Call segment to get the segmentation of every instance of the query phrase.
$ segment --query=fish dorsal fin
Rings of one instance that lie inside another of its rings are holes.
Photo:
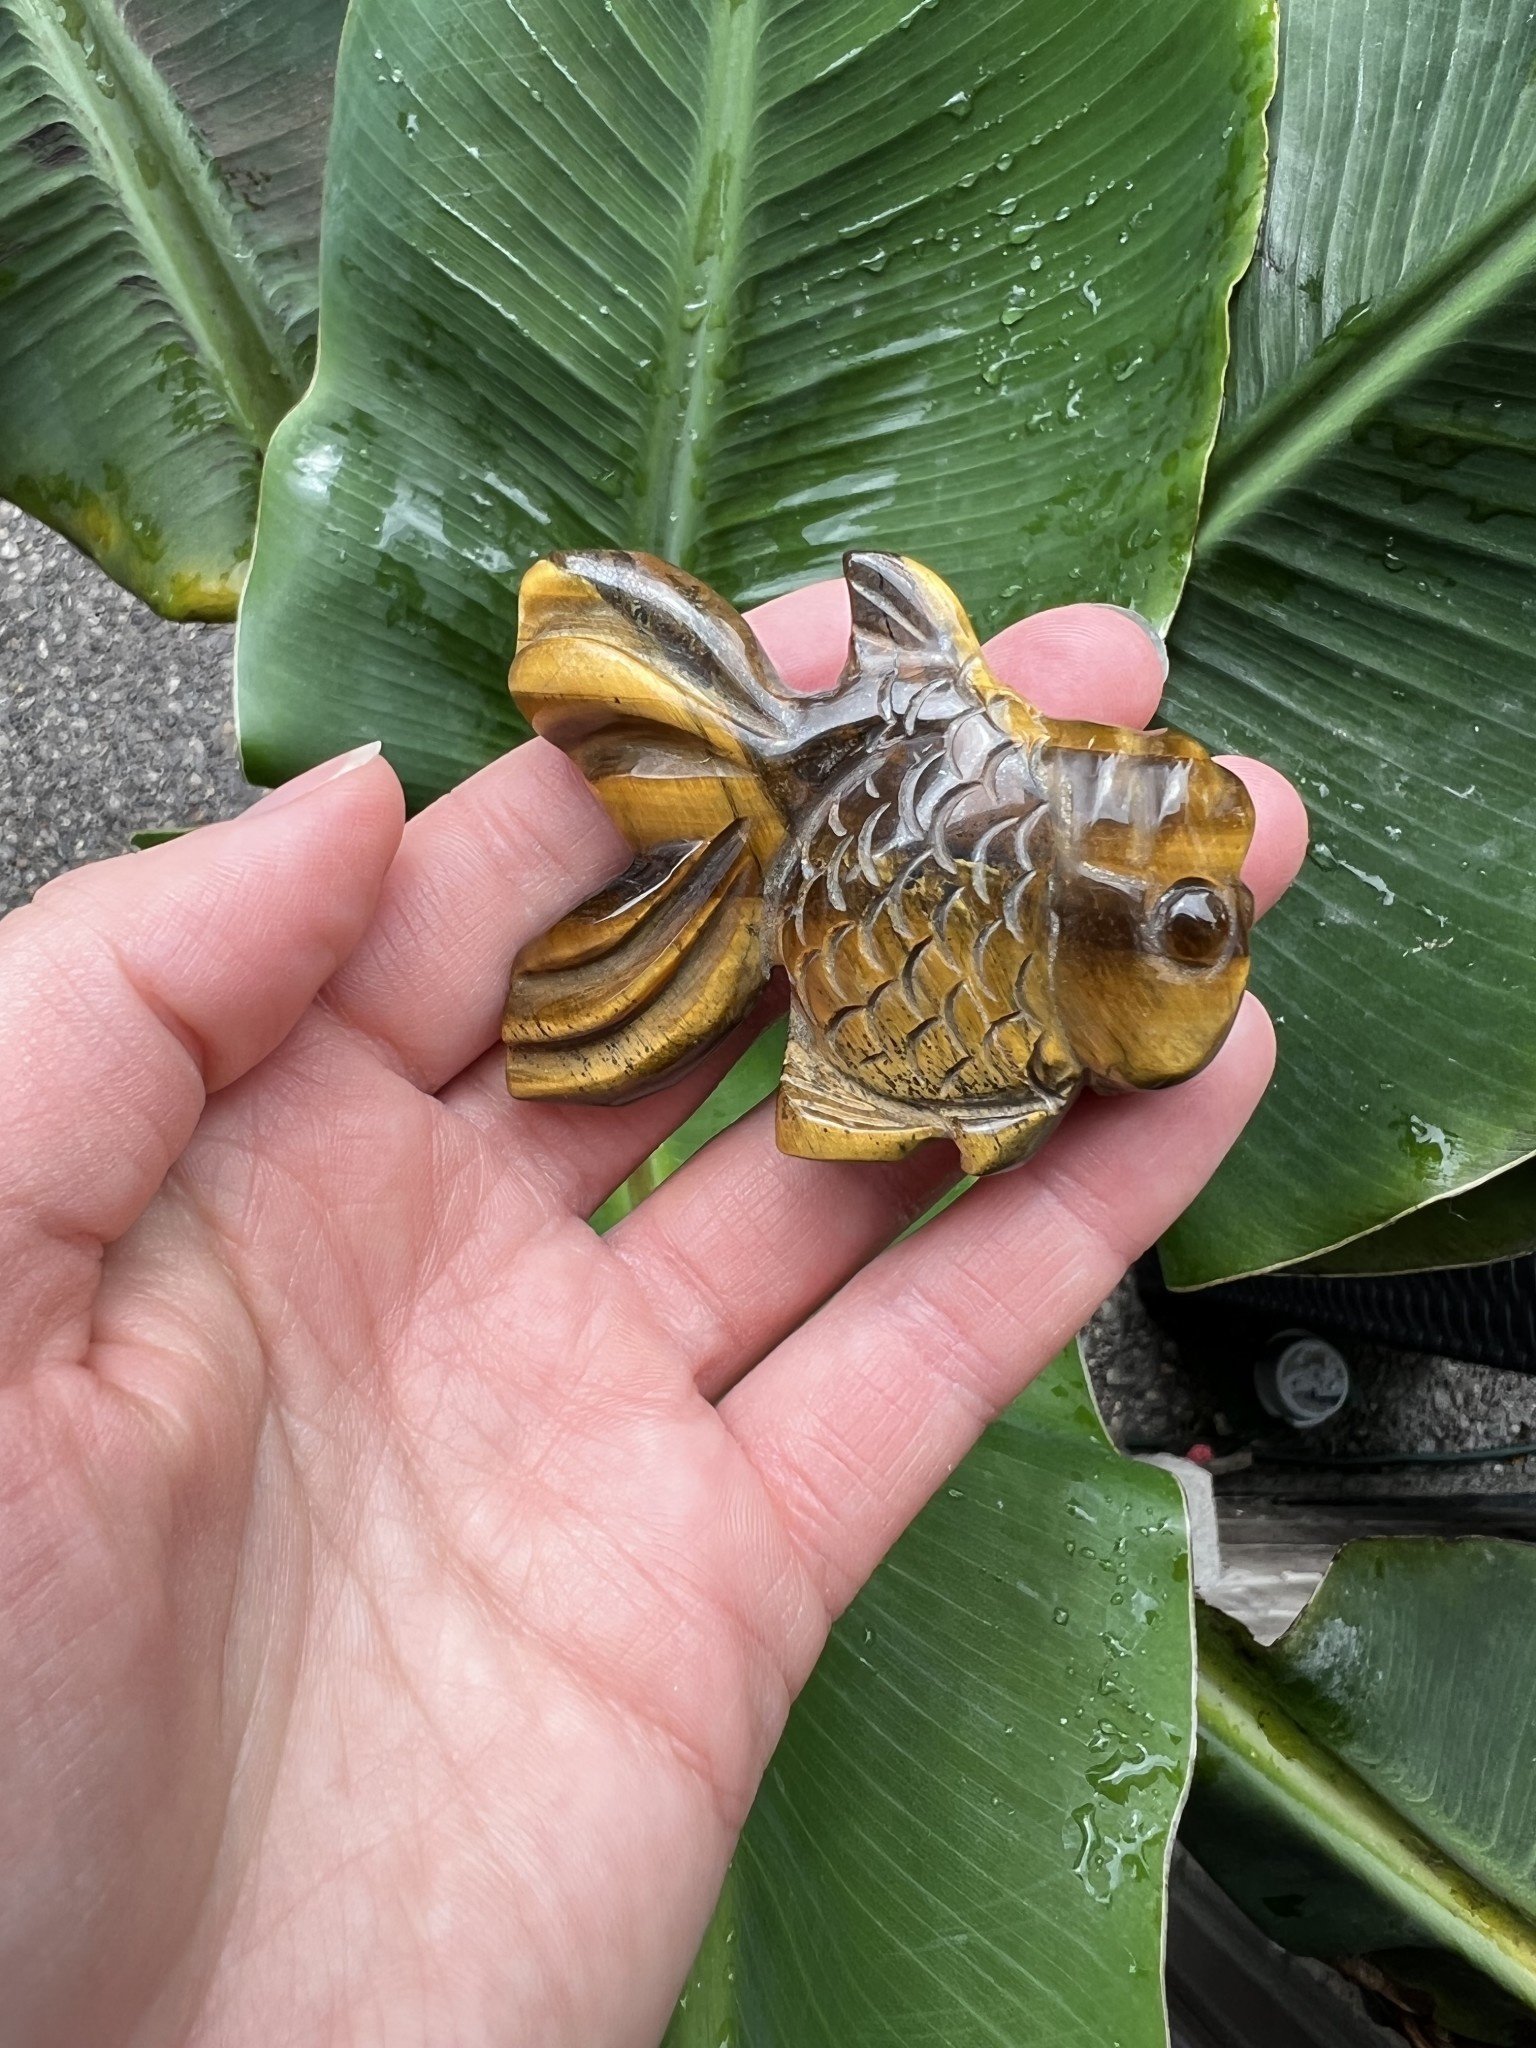
[[[888,673],[896,685],[894,709],[901,714],[932,685],[948,684],[957,695],[984,703],[1002,728],[1025,745],[1044,737],[1046,727],[1039,713],[988,670],[977,636],[959,599],[942,578],[914,559],[889,554],[849,552],[843,560],[852,613],[850,668],[867,678]],[[948,715],[946,707],[935,701],[934,715]]]
[[[865,673],[893,664],[905,676],[956,675],[981,654],[976,635],[956,595],[938,575],[912,559],[891,554],[850,552],[843,560],[852,613],[851,654]]]

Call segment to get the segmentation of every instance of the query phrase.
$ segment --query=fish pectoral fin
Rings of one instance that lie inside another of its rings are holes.
[[[884,1161],[904,1158],[926,1142],[951,1135],[938,1115],[889,1100],[864,1087],[817,1050],[798,1011],[793,1016],[777,1099],[776,1133],[779,1149],[790,1156],[821,1160],[854,1159]]]
[[[975,1176],[1004,1171],[1022,1165],[1037,1151],[1051,1133],[1065,1102],[1057,1098],[1038,1098],[1028,1106],[992,1116],[953,1117],[950,1128],[965,1174]]]

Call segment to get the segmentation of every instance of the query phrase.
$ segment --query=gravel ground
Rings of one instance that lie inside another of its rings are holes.
[[[0,503],[0,910],[25,901],[49,878],[67,867],[124,851],[131,833],[144,827],[205,822],[241,809],[251,796],[237,765],[231,707],[231,629],[173,625],[158,619],[67,544],[14,508]]]
[[[1469,1496],[1536,1496],[1536,1457],[1488,1458],[1471,1455],[1528,1443],[1536,1453],[1536,1377],[1425,1354],[1405,1353],[1363,1343],[1341,1345],[1351,1368],[1352,1397],[1339,1414],[1318,1428],[1295,1432],[1278,1423],[1263,1424],[1256,1438],[1279,1454],[1224,1473],[1217,1480],[1218,1497],[1280,1496],[1287,1499],[1448,1500]],[[1183,1452],[1191,1445],[1224,1437],[1230,1412],[1239,1414],[1251,1398],[1251,1359],[1236,1351],[1217,1375],[1197,1376],[1184,1369],[1176,1344],[1149,1315],[1132,1280],[1124,1281],[1091,1324],[1084,1348],[1110,1436],[1123,1445]]]
[[[24,901],[50,876],[69,866],[122,852],[132,831],[148,826],[205,822],[240,809],[251,797],[237,764],[231,708],[231,630],[168,625],[110,582],[73,549],[15,509],[0,503],[0,909]],[[1309,1438],[1307,1447],[1328,1458],[1382,1451],[1441,1452],[1536,1438],[1536,1380],[1373,1349],[1355,1356],[1356,1399],[1336,1421]],[[1210,1393],[1193,1386],[1172,1343],[1149,1318],[1128,1281],[1096,1316],[1087,1348],[1099,1398],[1116,1440],[1182,1449],[1212,1428]],[[1381,1489],[1493,1492],[1532,1486],[1523,1462],[1380,1473]],[[1355,1494],[1376,1484],[1351,1471],[1347,1484]]]

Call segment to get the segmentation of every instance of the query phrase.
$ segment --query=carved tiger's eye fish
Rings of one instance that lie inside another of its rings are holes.
[[[789,976],[792,1026],[777,1107],[780,1147],[807,1157],[898,1158],[931,1138],[951,1137],[972,1174],[1025,1159],[1085,1080],[1099,1090],[1158,1087],[1191,1076],[1215,1054],[1231,1026],[1245,982],[1252,897],[1238,878],[1254,818],[1244,785],[1186,736],[1046,718],[989,672],[970,624],[949,587],[916,562],[885,554],[847,556],[853,635],[836,687],[815,697],[788,692],[745,621],[704,584],[646,555],[592,551],[550,556],[525,574],[511,690],[525,716],[574,760],[637,852],[626,874],[519,953],[502,1028],[513,1095],[624,1101],[671,1081],[746,1013],[776,964]]]

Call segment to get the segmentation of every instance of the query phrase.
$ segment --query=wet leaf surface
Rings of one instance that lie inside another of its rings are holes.
[[[1175,1283],[1195,1284],[1311,1255],[1481,1182],[1536,1150],[1536,596],[1536,123],[1531,110],[1536,18],[1522,0],[1410,0],[1385,12],[1363,0],[1290,0],[1270,195],[1259,258],[1236,299],[1231,408],[1214,456],[1196,563],[1174,630],[1170,714],[1204,736],[1270,759],[1295,779],[1312,813],[1312,858],[1255,946],[1255,985],[1277,1019],[1278,1078],[1240,1146],[1163,1247]],[[1426,1264],[1438,1256],[1429,1217],[1415,1239]]]
[[[262,449],[306,383],[313,357],[320,188],[344,0],[4,0],[0,7],[0,492],[69,536],[120,581],[171,617],[232,618],[248,562]]]
[[[1163,2048],[1166,2038],[1161,1978],[1165,1864],[1187,1770],[1192,1651],[1183,1505],[1169,1475],[1119,1458],[1102,1434],[1074,1351],[1039,1379],[954,1474],[842,1619],[793,1714],[748,1822],[714,1925],[668,2037],[667,2048],[885,2048],[890,2041],[958,2048],[1049,2042],[1052,2048]]]
[[[601,542],[648,548],[695,570],[741,605],[834,570],[846,546],[895,546],[950,576],[982,628],[1071,596],[1117,598],[1166,616],[1182,582],[1225,363],[1226,297],[1250,252],[1262,177],[1262,110],[1272,82],[1273,20],[1268,0],[1118,0],[1111,14],[1064,0],[686,0],[534,0],[510,16],[499,0],[358,0],[340,61],[322,295],[324,339],[318,381],[272,447],[238,657],[240,718],[249,772],[269,782],[362,736],[378,737],[420,803],[520,736],[505,688],[521,569],[550,547]]]

